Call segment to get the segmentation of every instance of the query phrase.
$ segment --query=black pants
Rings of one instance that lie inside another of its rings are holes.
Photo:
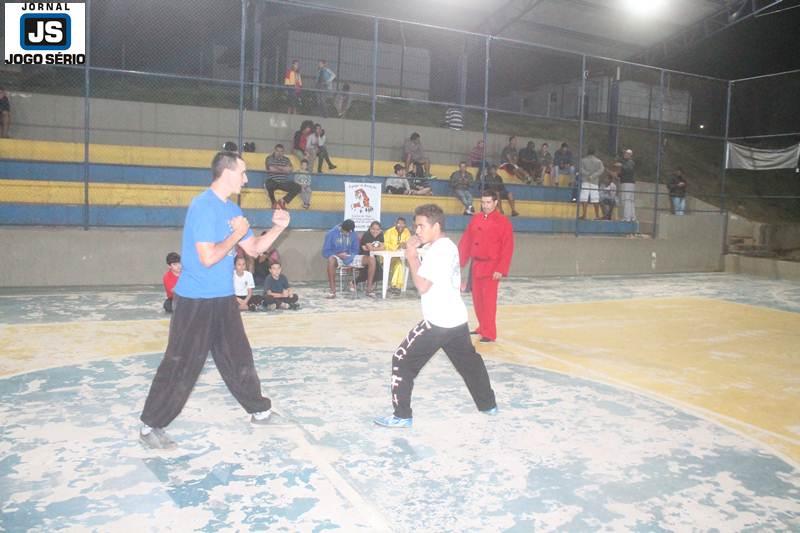
[[[281,190],[287,193],[283,198],[284,202],[288,204],[293,200],[296,195],[300,193],[302,187],[297,183],[289,179],[283,180],[277,180],[270,178],[263,182],[271,204],[276,203],[275,194],[275,190]]]
[[[275,297],[268,294],[265,294],[263,298],[263,306],[265,307],[272,304],[279,305],[283,303],[290,304],[296,303],[298,300],[298,294],[293,294],[289,297]]]
[[[327,164],[330,171],[334,166],[330,159],[329,154],[325,146],[323,145],[318,148],[318,152],[317,156],[318,160],[318,168],[317,172],[320,173],[322,172],[322,164],[324,160]]]
[[[252,295],[248,303],[248,308],[250,311],[254,311],[259,308],[260,308],[263,302],[263,297],[259,295]],[[241,297],[237,296],[238,304],[244,301],[245,297]]]
[[[168,345],[163,359],[154,378],[140,418],[144,424],[154,428],[163,428],[172,422],[182,410],[198,378],[210,351],[223,380],[234,397],[248,413],[264,411],[271,408],[271,400],[261,394],[261,384],[254,365],[252,351],[244,329],[236,299],[232,296],[208,299],[176,298],[175,307],[170,324]]]
[[[441,328],[424,320],[411,329],[392,357],[392,399],[395,416],[399,418],[412,418],[410,403],[415,378],[423,367],[440,348],[444,351],[464,381],[478,409],[482,411],[496,407],[495,397],[483,359],[476,351],[471,342],[467,323],[453,328]]]

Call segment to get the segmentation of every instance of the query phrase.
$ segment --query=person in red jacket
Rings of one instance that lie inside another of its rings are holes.
[[[496,314],[497,296],[500,279],[508,276],[514,245],[513,228],[509,219],[497,211],[498,196],[496,191],[489,189],[481,194],[481,212],[474,215],[459,242],[460,263],[462,268],[472,259],[472,274],[471,287],[475,312],[478,320],[478,327],[471,333],[480,335],[480,342],[493,342],[497,339],[496,322]]]

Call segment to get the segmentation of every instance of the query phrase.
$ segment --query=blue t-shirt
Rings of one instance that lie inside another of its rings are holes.
[[[229,200],[223,201],[209,188],[192,200],[186,216],[183,233],[181,255],[183,269],[174,292],[182,297],[200,299],[206,299],[234,295],[233,279],[232,275],[236,253],[235,247],[221,260],[208,268],[201,264],[195,244],[199,242],[217,243],[225,240],[232,232],[229,221],[237,216],[241,216],[242,212],[239,206]],[[253,231],[249,230],[242,240],[253,237]]]
[[[288,280],[284,274],[280,274],[278,280],[274,279],[270,273],[266,278],[264,284],[265,294],[268,292],[280,293],[290,287]]]

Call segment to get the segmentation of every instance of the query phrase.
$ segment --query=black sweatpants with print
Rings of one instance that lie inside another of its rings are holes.
[[[410,405],[414,380],[422,368],[441,347],[464,381],[478,409],[482,411],[496,407],[495,394],[491,387],[487,370],[484,361],[471,342],[467,323],[453,328],[441,328],[424,320],[411,329],[392,357],[392,399],[395,416],[399,418],[412,418],[412,411]]]
[[[235,296],[206,299],[193,299],[176,296],[174,312],[170,323],[168,346],[153,381],[141,417],[143,423],[154,428],[163,428],[172,422],[182,410],[198,378],[210,351],[216,366],[231,393],[248,413],[264,411],[271,408],[271,400],[261,394],[261,384],[255,368],[252,351],[245,332]]]

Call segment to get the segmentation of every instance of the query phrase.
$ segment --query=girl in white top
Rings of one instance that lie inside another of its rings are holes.
[[[255,286],[254,280],[251,272],[245,270],[246,261],[244,257],[237,257],[235,261],[235,269],[233,273],[234,294],[236,295],[240,310],[246,310],[251,309],[250,305],[254,305],[253,298],[253,290]]]

